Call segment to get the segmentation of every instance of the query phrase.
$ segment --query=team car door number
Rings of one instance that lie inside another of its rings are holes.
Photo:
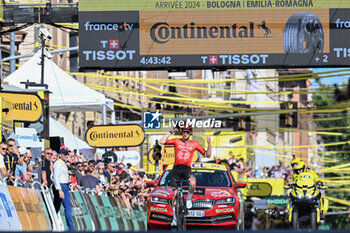
[[[196,211],[188,210],[187,218],[188,217],[204,217],[205,215],[204,211]]]

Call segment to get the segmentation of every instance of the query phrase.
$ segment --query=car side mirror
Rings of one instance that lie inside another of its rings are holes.
[[[146,186],[149,187],[155,187],[156,183],[155,180],[150,181],[146,182]]]
[[[290,186],[289,185],[285,185],[284,188],[285,189],[290,189]]]
[[[235,187],[238,188],[244,188],[248,185],[246,183],[238,181],[237,183],[236,181]]]
[[[320,189],[324,190],[328,188],[327,186],[321,186]]]

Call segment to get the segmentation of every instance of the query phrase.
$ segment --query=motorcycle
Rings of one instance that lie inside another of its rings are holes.
[[[327,186],[316,185],[315,179],[312,174],[307,172],[303,172],[298,175],[294,183],[288,186],[285,186],[285,188],[289,189],[289,195],[290,199],[287,206],[289,215],[289,222],[291,222],[294,229],[309,228],[313,229],[317,229],[319,223],[323,214],[325,214],[328,209],[328,200],[322,197],[321,190],[325,190]]]

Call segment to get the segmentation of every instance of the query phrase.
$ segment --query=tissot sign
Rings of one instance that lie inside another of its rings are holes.
[[[343,38],[350,38],[350,1],[332,0],[269,0],[263,1],[241,0],[234,1],[180,0],[159,1],[155,0],[100,0],[98,4],[91,0],[80,0],[79,5],[79,18],[80,50],[79,54],[80,68],[100,68],[117,70],[130,69],[206,68],[287,67],[348,66],[350,57],[350,43]]]
[[[88,129],[86,133],[86,140],[90,146],[103,148],[106,147],[132,146],[137,146],[143,143],[145,136],[144,130],[141,126],[134,124],[128,125],[106,125],[94,126]]]

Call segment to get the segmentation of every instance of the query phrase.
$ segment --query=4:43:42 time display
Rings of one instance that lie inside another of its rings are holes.
[[[140,63],[143,64],[171,64],[171,57],[167,56],[158,57],[154,56],[150,56],[152,57],[143,57],[140,59]]]

